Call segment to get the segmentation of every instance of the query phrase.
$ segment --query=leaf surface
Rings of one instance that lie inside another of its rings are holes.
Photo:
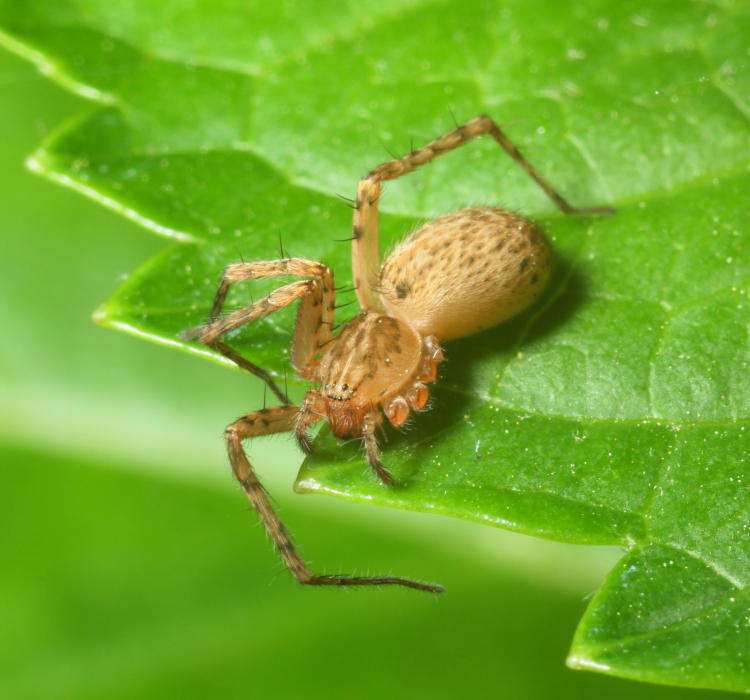
[[[407,431],[387,431],[383,457],[399,486],[386,491],[367,473],[357,444],[342,444],[323,431],[298,480],[297,489],[472,519],[564,541],[623,544],[629,551],[593,600],[575,636],[569,664],[657,682],[740,690],[750,689],[747,580],[750,576],[748,457],[750,331],[747,215],[750,91],[744,38],[750,33],[750,15],[743,3],[578,4],[574,10],[542,3],[379,3],[373,12],[356,3],[264,6],[235,2],[106,3],[99,0],[49,3],[1,0],[0,19],[5,42],[92,102],[92,108],[58,130],[30,160],[31,166],[179,242],[140,267],[96,313],[100,322],[207,355],[206,349],[180,341],[179,332],[205,320],[223,265],[240,258],[273,259],[283,250],[327,262],[344,288],[352,283],[347,242],[352,215],[336,195],[352,196],[358,178],[393,152],[398,155],[451,129],[450,111],[461,121],[485,112],[500,120],[521,120],[506,129],[548,179],[575,204],[614,204],[619,214],[608,219],[560,216],[530,180],[490,142],[479,140],[388,186],[381,201],[384,248],[426,218],[472,203],[499,204],[534,215],[554,245],[558,261],[546,295],[528,312],[501,327],[450,344],[429,412],[416,417]],[[238,332],[230,342],[254,361],[284,376],[294,319],[291,308]],[[233,290],[228,303],[239,307],[272,287],[261,284]]]

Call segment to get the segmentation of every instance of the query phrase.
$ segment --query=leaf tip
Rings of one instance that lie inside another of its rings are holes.
[[[580,652],[571,652],[566,660],[566,665],[573,670],[590,670],[602,672],[611,672],[612,668],[606,664],[598,662],[581,653]]]
[[[298,477],[293,486],[295,492],[299,494],[308,494],[318,492],[321,490],[321,485],[314,479],[310,477],[302,478]]]
[[[46,173],[47,169],[45,165],[46,155],[46,149],[40,148],[26,158],[25,165],[28,170],[37,174]]]
[[[107,322],[109,315],[105,304],[101,304],[98,308],[94,310],[91,317],[93,322],[99,325],[104,326],[108,326]]]

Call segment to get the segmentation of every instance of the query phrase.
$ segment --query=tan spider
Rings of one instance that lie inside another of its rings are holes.
[[[226,429],[228,453],[235,474],[292,574],[303,585],[367,585],[396,584],[432,592],[442,592],[444,587],[391,576],[353,577],[341,575],[314,575],[299,556],[283,523],[275,512],[242,447],[243,439],[291,430],[307,454],[312,449],[305,433],[311,424],[327,419],[336,437],[362,437],[369,464],[384,485],[392,485],[393,479],[381,463],[375,434],[383,419],[381,408],[393,425],[403,425],[411,410],[423,410],[428,400],[427,384],[434,381],[443,355],[440,343],[485,329],[508,319],[530,305],[541,294],[550,273],[550,257],[547,243],[533,223],[520,215],[498,208],[474,206],[432,220],[403,240],[380,267],[377,213],[382,181],[397,178],[480,135],[489,134],[537,182],[564,213],[609,214],[614,210],[605,207],[573,208],[537,172],[489,117],[481,116],[411,153],[378,166],[359,181],[353,222],[352,257],[354,283],[362,310],[333,337],[334,293],[333,272],[323,263],[297,258],[227,265],[219,286],[208,323],[185,332],[184,337],[197,339],[264,380],[284,404],[243,415]],[[291,405],[269,375],[218,340],[223,335],[300,299],[293,340],[291,361],[299,374],[319,386],[307,392],[300,406]],[[241,280],[286,275],[310,278],[282,286],[259,301],[221,318],[220,313],[230,285]]]

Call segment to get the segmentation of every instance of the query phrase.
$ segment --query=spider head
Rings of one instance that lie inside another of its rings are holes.
[[[428,394],[425,384],[435,380],[437,364],[444,358],[437,339],[432,336],[422,337],[404,321],[372,311],[363,311],[348,323],[334,340],[318,367],[318,378],[322,386],[319,393],[325,404],[325,412],[334,434],[340,437],[362,435],[366,417],[382,406],[389,420],[395,425],[401,425],[407,420],[410,409],[420,410],[426,406]]]
[[[364,417],[369,409],[367,406],[357,405],[350,401],[340,401],[327,397],[327,417],[330,424],[333,434],[339,437],[361,436]]]

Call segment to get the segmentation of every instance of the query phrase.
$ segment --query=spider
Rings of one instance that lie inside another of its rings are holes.
[[[286,431],[292,431],[304,453],[312,451],[306,432],[311,425],[326,418],[335,436],[361,438],[369,465],[384,485],[393,485],[393,479],[382,463],[375,435],[385,416],[395,426],[403,425],[412,411],[425,410],[429,395],[427,385],[437,379],[437,367],[444,357],[440,343],[494,326],[527,308],[542,292],[550,272],[550,252],[543,235],[529,219],[500,208],[477,206],[455,211],[425,224],[399,244],[380,267],[378,236],[378,206],[382,181],[395,179],[478,136],[489,134],[539,185],[565,214],[611,214],[614,210],[607,207],[576,208],[567,203],[533,167],[491,118],[481,115],[419,149],[378,166],[359,181],[354,209],[352,256],[354,284],[362,310],[334,336],[332,332],[335,290],[332,270],[320,262],[299,258],[229,264],[223,273],[208,322],[185,332],[265,381],[282,403],[243,415],[226,428],[226,442],[233,473],[256,510],[285,563],[298,582],[310,585],[372,585],[395,584],[431,592],[443,592],[444,587],[392,576],[315,575],[304,563],[257,477],[241,444],[244,439]],[[219,340],[224,334],[300,300],[292,344],[292,364],[300,376],[318,385],[306,393],[300,406],[292,405],[267,373]],[[225,316],[220,314],[231,284],[244,280],[287,275],[305,278],[280,287],[261,300]]]

